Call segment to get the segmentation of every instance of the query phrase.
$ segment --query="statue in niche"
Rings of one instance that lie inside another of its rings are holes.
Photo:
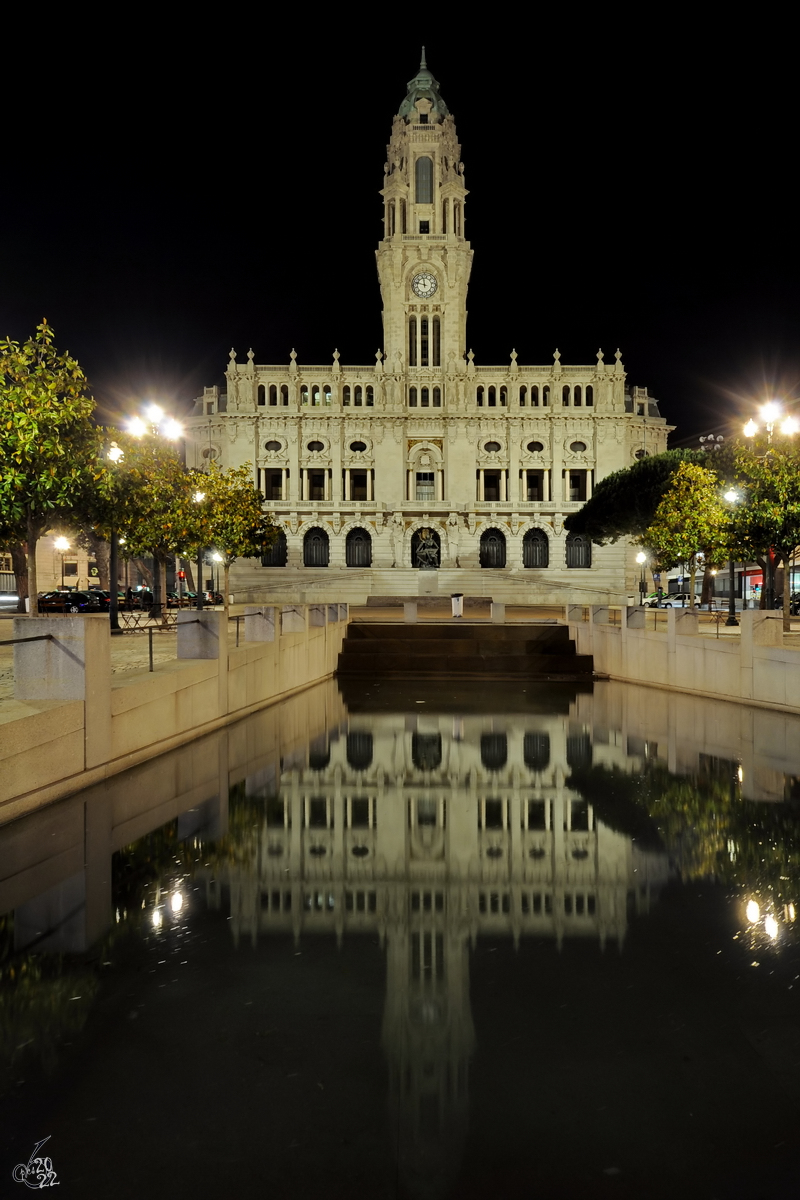
[[[416,550],[416,561],[419,568],[424,569],[437,569],[439,565],[439,548],[434,539],[430,528],[421,528],[419,532],[419,538]]]

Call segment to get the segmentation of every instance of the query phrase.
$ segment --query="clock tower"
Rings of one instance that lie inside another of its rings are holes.
[[[385,168],[384,197],[384,236],[376,253],[383,304],[384,352],[388,372],[407,376],[408,386],[443,389],[444,376],[462,372],[466,345],[466,297],[473,253],[464,235],[466,189],[455,122],[439,92],[439,84],[425,63],[424,49],[419,72],[408,84],[408,93],[394,119]]]

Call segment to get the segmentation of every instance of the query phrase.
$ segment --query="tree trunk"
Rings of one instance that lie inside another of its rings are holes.
[[[690,566],[689,582],[690,604],[690,609],[694,611],[696,607],[695,600],[696,566],[694,560],[692,560]]]
[[[93,550],[98,569],[98,581],[101,588],[109,590],[113,585],[110,579],[110,547],[109,543],[97,537],[94,541]]]
[[[704,570],[701,591],[700,606],[702,607],[705,603],[710,609],[714,593],[714,576],[709,565],[706,564]]]
[[[19,598],[17,612],[25,613],[25,598],[29,595],[28,582],[27,551],[24,542],[10,545],[13,568],[15,574],[17,593]]]
[[[187,558],[183,560],[185,565],[187,591],[192,592],[196,591],[191,560]]]
[[[135,557],[131,560],[145,580],[150,590],[152,590],[153,584],[153,574],[152,572],[143,559]]]
[[[26,554],[27,560],[28,585],[30,602],[29,616],[33,617],[38,616],[38,585],[36,561],[36,551],[39,538],[39,531],[33,520],[29,517],[27,523],[27,529],[28,533]]]

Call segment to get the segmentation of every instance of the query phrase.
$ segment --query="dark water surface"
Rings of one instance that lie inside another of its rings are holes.
[[[795,918],[800,906],[800,724],[798,718],[610,683],[581,694],[567,686],[376,684],[342,695],[332,682],[0,830],[0,1197],[28,1194],[21,1174],[41,1138],[61,1197],[484,1198],[784,1198],[800,1196],[800,959]]]

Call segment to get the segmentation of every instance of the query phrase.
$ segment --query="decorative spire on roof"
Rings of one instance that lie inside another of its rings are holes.
[[[413,79],[408,82],[408,93],[399,110],[399,115],[407,120],[415,115],[417,100],[426,99],[431,102],[430,116],[433,121],[440,122],[450,113],[447,106],[439,93],[439,84],[427,66],[425,48],[423,45],[419,71]]]

